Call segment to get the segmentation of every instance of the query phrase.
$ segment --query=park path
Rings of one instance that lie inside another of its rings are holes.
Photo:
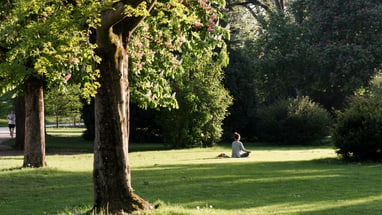
[[[0,127],[0,146],[1,144],[1,143],[9,139],[10,139],[9,131],[7,127]]]
[[[10,146],[8,145],[4,145],[3,142],[10,139],[9,131],[7,127],[0,127],[0,156],[8,155],[10,154],[14,154],[15,150]]]

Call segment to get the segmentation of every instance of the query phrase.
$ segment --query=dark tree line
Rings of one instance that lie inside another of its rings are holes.
[[[343,109],[347,96],[353,95],[356,90],[368,86],[370,80],[381,67],[382,59],[382,20],[378,18],[382,11],[382,2],[374,0],[363,1],[328,0],[330,1],[298,0],[296,1],[288,1],[283,7],[272,7],[271,2],[259,1],[233,2],[233,5],[241,5],[243,10],[238,16],[232,15],[232,21],[239,23],[243,21],[243,14],[248,13],[252,15],[252,29],[236,23],[230,46],[230,63],[225,74],[225,84],[233,96],[234,103],[230,110],[230,116],[226,119],[224,124],[227,132],[237,128],[239,123],[241,130],[246,131],[248,137],[255,137],[256,118],[252,114],[257,112],[257,107],[274,103],[280,99],[299,96],[308,96],[330,111]],[[238,82],[241,76],[246,78]],[[238,38],[245,38],[241,42]],[[254,104],[249,105],[252,100]],[[248,87],[244,87],[247,83]]]

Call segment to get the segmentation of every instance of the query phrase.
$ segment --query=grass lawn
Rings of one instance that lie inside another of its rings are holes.
[[[228,145],[204,149],[170,150],[148,150],[146,145],[131,144],[130,162],[132,167],[132,184],[137,194],[150,202],[162,201],[163,206],[158,209],[144,214],[189,214],[193,215],[208,214],[214,215],[251,214],[347,214],[379,214],[382,209],[382,164],[370,163],[344,163],[336,159],[335,151],[329,147],[301,147],[295,148],[258,146],[247,143],[245,145],[254,152],[249,158],[238,159],[224,158],[215,158],[220,152],[231,153]],[[93,196],[92,177],[92,162],[91,143],[81,140],[75,132],[50,130],[47,140],[47,156],[48,168],[38,169],[20,169],[23,160],[23,156],[8,156],[0,157],[0,214],[76,214],[84,213],[92,207]],[[64,148],[69,153],[56,153]]]
[[[6,117],[8,116],[4,116],[1,120],[0,118],[0,127],[8,127],[8,121]]]

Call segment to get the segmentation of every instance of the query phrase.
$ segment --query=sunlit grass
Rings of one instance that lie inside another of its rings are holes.
[[[295,148],[258,146],[249,144],[245,145],[254,152],[248,159],[215,158],[222,152],[230,154],[229,144],[206,149],[200,148],[182,150],[136,151],[130,152],[130,161],[132,169],[132,184],[137,194],[152,203],[159,201],[163,203],[159,209],[139,213],[160,215],[164,214],[217,215],[246,214],[344,214],[348,215],[365,214],[378,214],[382,209],[382,165],[377,163],[345,163],[337,159],[333,149],[329,147],[303,147]],[[21,169],[22,156],[14,156],[0,157],[0,214],[68,214],[83,213],[91,209],[93,199],[92,174],[93,156],[91,152],[67,153],[63,154],[47,153],[48,168],[40,169]],[[74,137],[73,141],[62,142],[64,137],[52,136],[48,143],[54,152],[57,146],[70,146],[80,144],[90,144],[85,147],[91,147],[90,143],[82,142]],[[135,148],[134,143],[130,148]]]
[[[8,119],[7,121],[6,116],[4,120],[3,118],[1,119],[0,120],[0,127],[7,127],[8,125]]]
[[[62,127],[56,128],[52,127],[48,127],[47,129],[46,127],[46,131],[48,135],[56,137],[80,137],[82,134],[86,129],[87,128],[81,127],[76,128],[68,127]]]

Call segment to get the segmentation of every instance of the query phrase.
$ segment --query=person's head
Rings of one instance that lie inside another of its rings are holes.
[[[237,142],[238,141],[240,140],[240,134],[238,132],[234,132],[234,138]]]

